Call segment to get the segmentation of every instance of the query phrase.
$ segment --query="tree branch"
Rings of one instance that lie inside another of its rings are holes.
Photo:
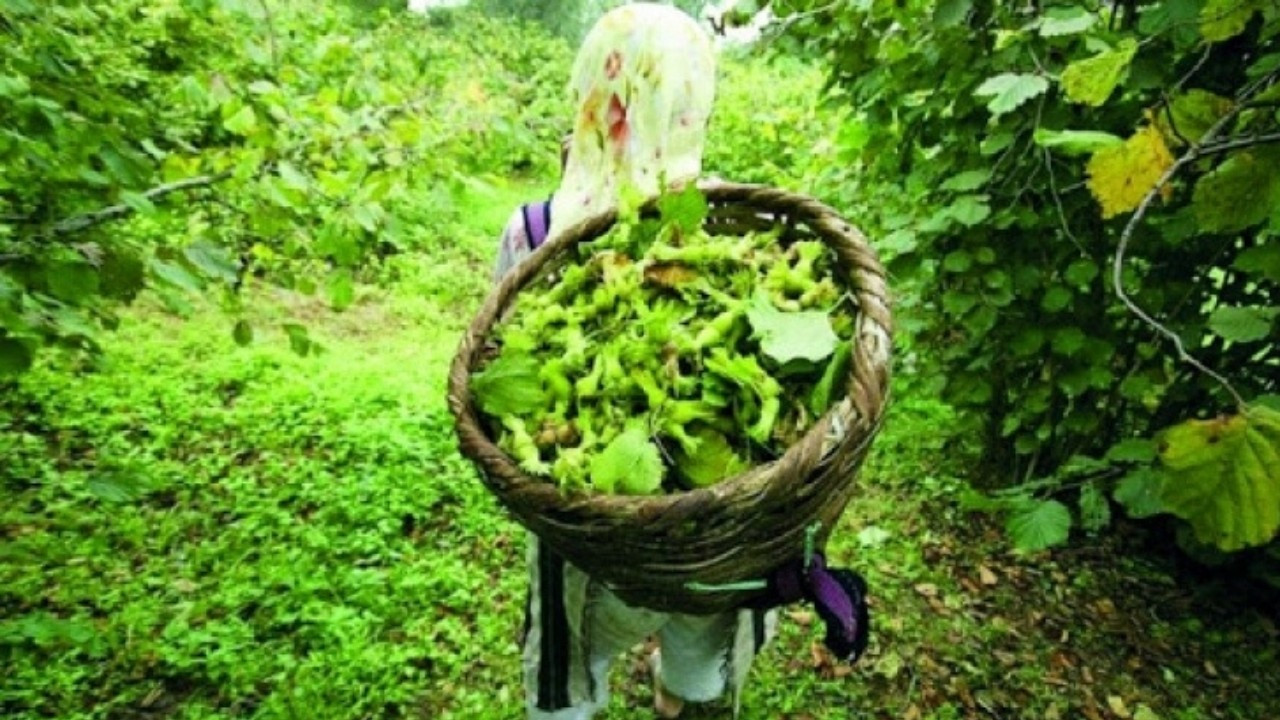
[[[133,208],[125,204],[117,204],[100,209],[96,211],[76,216],[57,222],[44,233],[49,236],[68,234],[81,231],[107,221],[127,216],[134,212]],[[176,192],[209,186],[231,177],[231,171],[224,171],[216,174],[192,177],[158,186],[143,192],[141,196],[149,200],[154,200]]]
[[[1231,394],[1239,408],[1244,408],[1246,404],[1242,397],[1226,378],[1208,367],[1187,352],[1181,338],[1174,332],[1153,318],[1132,300],[1124,290],[1122,273],[1127,248],[1138,225],[1163,187],[1184,167],[1201,157],[1203,147],[1212,143],[1223,129],[1235,118],[1243,107],[1243,103],[1237,103],[1203,135],[1198,143],[1194,144],[1165,171],[1144,197],[1122,231],[1113,262],[1112,283],[1118,297],[1129,311],[1173,343],[1179,360],[1189,364],[1218,382]]]
[[[1228,151],[1267,143],[1280,142],[1280,132],[1275,132],[1225,140],[1201,147],[1198,152],[1201,157]]]

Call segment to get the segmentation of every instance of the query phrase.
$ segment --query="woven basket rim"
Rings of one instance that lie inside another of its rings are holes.
[[[616,222],[616,210],[609,210],[581,222],[544,244],[512,270],[493,288],[462,337],[450,369],[448,395],[462,451],[480,467],[480,476],[492,492],[523,521],[525,515],[537,515],[542,529],[560,524],[579,527],[584,519],[629,516],[642,520],[657,520],[682,506],[747,501],[766,493],[775,482],[778,468],[801,451],[801,445],[819,443],[830,434],[840,405],[849,403],[854,386],[863,385],[873,390],[857,409],[867,422],[855,424],[843,443],[868,443],[878,428],[888,399],[889,351],[862,364],[852,363],[845,393],[807,432],[782,455],[708,487],[642,496],[584,493],[565,494],[549,479],[528,475],[484,431],[480,413],[473,403],[468,380],[487,336],[524,286],[536,279],[549,263],[577,244],[598,237]],[[865,282],[848,268],[843,268],[860,297],[858,323],[876,324],[887,339],[891,334],[888,292],[882,265],[860,231],[828,206],[809,196],[761,185],[714,180],[697,183],[710,203],[754,207],[763,212],[785,210],[791,222],[828,230],[830,235],[849,235],[861,256],[858,269],[879,281]],[[520,489],[531,502],[513,503],[510,495]],[[881,309],[868,317],[868,303]],[[821,237],[830,246],[831,237]]]

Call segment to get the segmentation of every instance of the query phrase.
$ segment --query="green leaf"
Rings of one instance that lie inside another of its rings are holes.
[[[149,263],[153,275],[163,283],[175,288],[193,292],[199,292],[203,290],[203,285],[200,280],[181,265],[154,258]]]
[[[155,213],[158,209],[153,202],[145,195],[141,193],[130,191],[121,191],[120,196],[122,202],[137,213],[144,215]]]
[[[1148,518],[1167,511],[1160,498],[1164,477],[1159,471],[1148,467],[1143,467],[1134,470],[1124,476],[1118,483],[1113,493],[1113,498],[1124,508],[1129,516],[1136,519]]]
[[[1084,332],[1078,327],[1071,326],[1057,330],[1052,334],[1051,347],[1055,353],[1066,356],[1075,355],[1084,346],[1086,339]]]
[[[986,196],[976,195],[966,195],[957,198],[949,207],[948,211],[951,217],[966,226],[973,226],[980,223],[990,216],[991,210],[986,201]]]
[[[1046,291],[1041,300],[1041,308],[1049,312],[1060,312],[1070,306],[1073,296],[1072,292],[1067,288],[1059,285],[1055,285]]]
[[[1054,7],[1047,10],[1040,24],[1039,32],[1042,37],[1055,37],[1078,34],[1087,31],[1097,22],[1098,16],[1094,13],[1079,7],[1064,8],[1060,7]]]
[[[1126,38],[1118,44],[1115,49],[1087,59],[1073,62],[1062,72],[1061,83],[1065,94],[1069,100],[1096,107],[1104,103],[1119,83],[1137,51],[1137,44],[1132,38]]]
[[[659,490],[663,476],[663,464],[658,448],[651,442],[643,424],[633,423],[592,459],[590,467],[591,484],[600,492],[633,495],[648,495]]]
[[[1244,272],[1252,276],[1259,276],[1275,283],[1280,283],[1280,243],[1271,242],[1247,249],[1241,252],[1232,264],[1233,268]]]
[[[1012,132],[1005,130],[999,130],[983,138],[979,144],[979,150],[982,155],[987,156],[993,155],[1011,146],[1017,136]]]
[[[848,368],[851,362],[851,343],[843,340],[836,348],[831,359],[828,363],[821,378],[810,393],[809,406],[815,417],[823,415],[830,407],[835,399],[842,397],[845,390],[843,382],[848,373]]]
[[[807,311],[785,312],[779,311],[765,293],[756,293],[747,314],[754,336],[759,339],[762,354],[781,366],[798,359],[818,364],[830,357],[839,342],[839,338],[832,329],[828,313],[821,311]]]
[[[1280,69],[1280,53],[1276,52],[1269,53],[1260,55],[1246,70],[1246,76],[1251,79],[1256,79],[1272,73]],[[1272,91],[1276,86],[1272,85]]]
[[[1037,551],[1063,543],[1068,539],[1072,521],[1069,509],[1059,501],[1052,500],[1030,502],[1015,510],[1006,521],[1006,529],[1018,549],[1025,551]]]
[[[1045,343],[1045,333],[1040,327],[1028,327],[1020,330],[1009,343],[1009,347],[1017,356],[1026,357],[1036,354]]]
[[[310,180],[299,170],[293,164],[286,161],[281,161],[276,170],[286,186],[292,189],[300,191],[307,191],[310,186]]]
[[[257,124],[257,117],[252,107],[247,105],[241,107],[238,111],[223,121],[223,127],[228,131],[241,136],[248,136],[252,134],[256,128]]]
[[[59,299],[74,304],[79,304],[99,291],[100,280],[97,270],[86,262],[59,262],[46,271],[46,279],[50,293]]]
[[[1200,541],[1226,551],[1261,545],[1271,540],[1280,528],[1280,413],[1265,407],[1254,407],[1242,415],[1220,417],[1212,420],[1190,420],[1166,430],[1160,437],[1160,457],[1167,478],[1161,489],[1161,501],[1172,513],[1188,521]]]
[[[993,116],[998,117],[1014,110],[1029,100],[1046,92],[1050,84],[1041,76],[1030,74],[1004,73],[987,79],[973,93],[980,97],[991,97],[987,106]]]
[[[236,322],[233,331],[233,338],[236,344],[243,347],[252,343],[254,336],[254,332],[251,324],[247,320],[241,319]]]
[[[956,250],[947,254],[943,259],[942,265],[944,270],[949,272],[960,273],[966,272],[972,268],[973,264],[973,256],[967,250]]]
[[[218,281],[228,285],[233,285],[238,282],[240,263],[231,253],[224,249],[207,243],[197,243],[184,249],[183,254],[188,261],[207,278]]]
[[[142,260],[128,247],[112,247],[102,255],[102,262],[99,269],[100,292],[105,296],[115,300],[131,301],[138,295],[146,281],[146,266],[142,264]]]
[[[298,355],[304,357],[311,353],[314,348],[314,343],[311,339],[306,327],[302,325],[294,323],[285,323],[281,325],[288,338],[291,349]]]
[[[1157,452],[1156,444],[1152,440],[1140,438],[1131,438],[1122,441],[1111,447],[1106,454],[1106,459],[1113,462],[1126,462],[1149,463],[1155,459]]]
[[[337,223],[331,223],[319,229],[316,239],[316,251],[331,258],[339,265],[348,267],[356,264],[360,257],[360,249],[358,241],[352,234]]]
[[[933,21],[934,26],[938,28],[944,28],[956,26],[964,22],[972,10],[973,0],[940,0],[934,8]]]
[[[673,223],[680,227],[683,232],[687,234],[695,232],[701,227],[709,212],[709,206],[705,197],[695,184],[690,183],[678,193],[668,193],[660,197],[657,204],[663,223]]]
[[[355,290],[353,274],[349,269],[339,268],[329,275],[328,289],[331,305],[336,310],[345,310],[354,302]]]
[[[31,347],[26,343],[0,332],[0,378],[16,376],[25,372],[31,367],[34,357]]]
[[[723,434],[713,429],[703,427],[689,433],[696,441],[696,450],[692,455],[686,454],[678,445],[675,450],[676,460],[676,468],[680,475],[694,487],[707,487],[746,470],[751,464],[736,453]]]
[[[1111,510],[1107,497],[1098,489],[1096,481],[1082,485],[1079,500],[1080,521],[1083,529],[1090,534],[1095,533],[1109,525],[1111,520]]]
[[[1229,39],[1243,32],[1253,14],[1263,6],[1259,0],[1207,0],[1200,11],[1199,24],[1201,35],[1209,42],[1218,42]]]
[[[1053,130],[1038,128],[1034,131],[1033,140],[1038,146],[1054,150],[1068,156],[1075,156],[1091,154],[1101,149],[1120,145],[1124,142],[1122,138],[1110,133],[1099,131],[1061,130]]]
[[[1192,207],[1201,230],[1214,233],[1235,233],[1266,220],[1272,211],[1277,195],[1277,182],[1280,178],[1273,155],[1262,156],[1255,152],[1242,151],[1233,154],[1214,170],[1198,179],[1193,193]]]
[[[133,149],[113,144],[107,144],[99,151],[98,156],[113,178],[123,185],[134,186],[142,184],[149,178],[149,165],[143,157]]]
[[[1033,501],[1029,495],[1021,494],[1016,494],[1009,496],[988,494],[967,486],[960,493],[957,499],[960,509],[972,512],[994,512],[1012,510],[1025,506]]]
[[[1081,258],[1072,262],[1064,272],[1063,276],[1064,280],[1074,286],[1082,288],[1088,286],[1099,273],[1098,264],[1091,259]]]
[[[975,190],[985,185],[991,177],[991,171],[984,169],[966,171],[953,176],[941,185],[941,189],[962,192],[967,192]]]
[[[1232,109],[1232,100],[1201,89],[1191,89],[1174,97],[1170,102],[1167,110],[1163,109],[1155,111],[1155,122],[1170,144],[1179,145],[1189,142],[1198,142],[1224,116]]]
[[[376,203],[364,203],[356,205],[352,208],[352,216],[358,225],[367,231],[371,233],[377,232],[379,223],[384,214],[381,207]]]
[[[975,307],[981,299],[979,295],[975,293],[956,290],[949,290],[944,293],[942,301],[943,309],[949,314],[954,316],[963,315]]]
[[[549,397],[539,378],[540,362],[528,353],[507,352],[501,355],[481,371],[472,375],[470,386],[477,403],[484,412],[495,417],[506,415],[526,415],[540,410],[547,406]]]
[[[148,485],[142,478],[134,474],[118,472],[109,472],[94,476],[86,482],[86,489],[94,496],[106,502],[117,504],[135,501],[147,493]]]
[[[18,98],[27,94],[30,89],[29,80],[21,75],[14,76],[10,75],[0,75],[0,98]]]
[[[1275,318],[1280,312],[1280,308],[1268,307],[1247,307],[1225,306],[1215,309],[1210,317],[1208,327],[1218,336],[1233,342],[1253,342],[1264,339],[1270,335]]]

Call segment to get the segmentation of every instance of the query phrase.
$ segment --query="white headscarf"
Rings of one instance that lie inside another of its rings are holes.
[[[570,88],[577,109],[567,163],[559,190],[553,196],[549,239],[584,220],[617,205],[622,188],[630,187],[647,197],[659,194],[661,184],[695,179],[700,174],[705,133],[715,94],[715,55],[710,37],[690,16],[671,6],[648,3],[638,3],[617,8],[604,15],[586,36],[576,58]]]

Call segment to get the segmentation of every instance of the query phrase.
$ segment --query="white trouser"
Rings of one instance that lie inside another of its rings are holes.
[[[588,720],[608,703],[608,675],[613,658],[656,634],[661,648],[661,681],[667,691],[689,702],[713,701],[730,688],[736,700],[755,656],[774,634],[776,612],[741,610],[706,616],[665,613],[629,606],[602,584],[544,548],[534,535],[530,535],[527,554],[530,584],[526,633],[523,648],[526,705],[529,720]]]

